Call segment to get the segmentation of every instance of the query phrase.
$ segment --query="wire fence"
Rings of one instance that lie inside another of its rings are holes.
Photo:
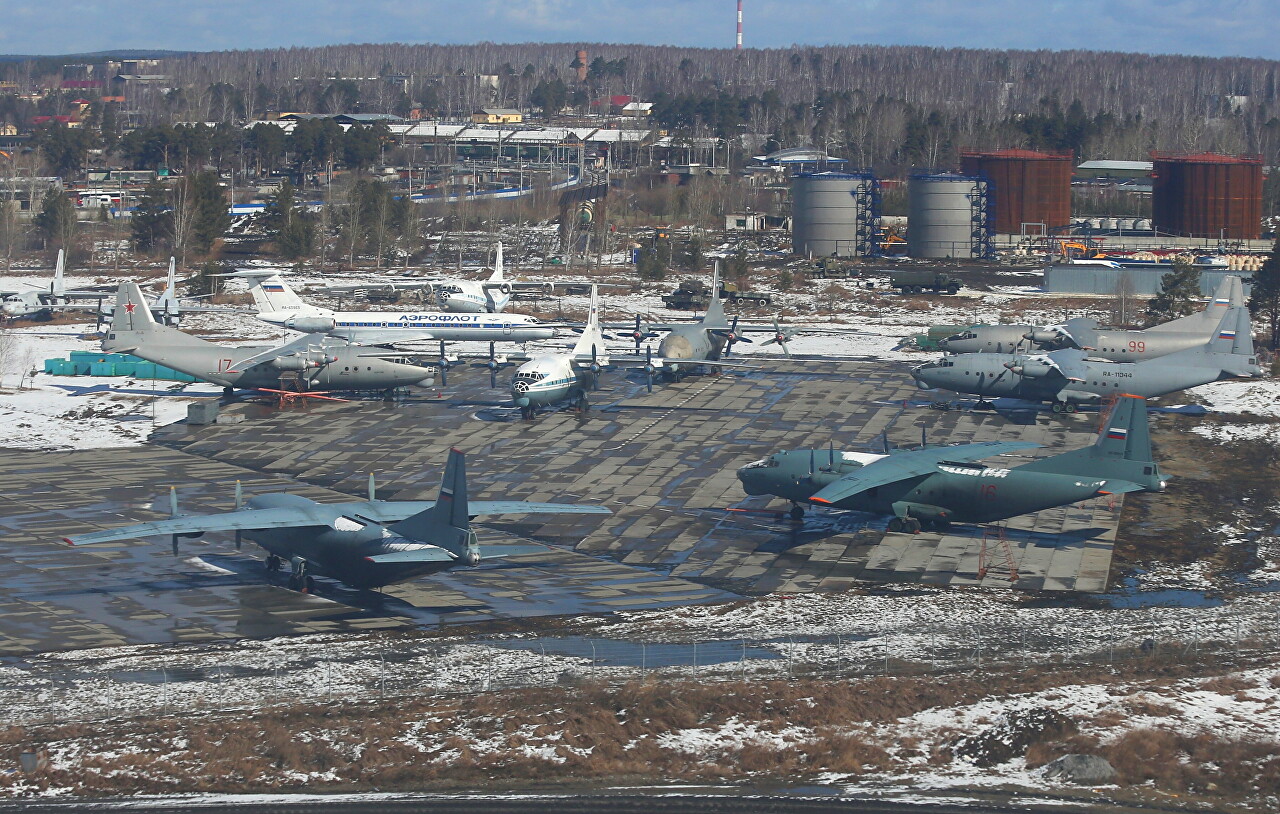
[[[192,650],[68,665],[53,659],[33,665],[0,668],[0,700],[8,725],[72,723],[298,705],[363,702],[420,697],[461,695],[515,689],[632,681],[656,676],[668,680],[724,681],[755,680],[851,680],[876,676],[909,676],[975,673],[992,676],[1024,670],[1110,668],[1131,675],[1166,673],[1175,665],[1225,669],[1272,657],[1280,643],[1280,616],[1269,615],[1222,621],[1211,628],[1092,629],[1073,633],[1010,632],[983,625],[932,625],[895,633],[891,639],[854,635],[662,642],[583,637],[362,640],[359,644],[331,642],[310,648],[298,640],[286,645],[262,643],[231,649]]]

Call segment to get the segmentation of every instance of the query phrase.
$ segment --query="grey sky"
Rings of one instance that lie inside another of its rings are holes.
[[[0,53],[56,54],[124,48],[215,50],[369,42],[606,42],[728,47],[733,43],[735,0],[406,0],[133,0],[127,3],[9,0],[0,34]],[[747,46],[784,47],[794,44],[862,43],[1033,49],[1084,49],[1280,58],[1280,19],[1273,0],[843,0],[744,0]]]

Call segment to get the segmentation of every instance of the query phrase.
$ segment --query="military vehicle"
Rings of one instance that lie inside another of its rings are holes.
[[[936,293],[956,294],[962,287],[962,282],[957,278],[945,272],[922,270],[889,271],[889,286],[906,294],[918,294],[924,291],[930,291]]]
[[[1225,379],[1258,377],[1264,374],[1254,354],[1248,309],[1234,306],[1223,317],[1215,336],[1203,345],[1145,361],[1133,362],[1090,361],[1088,350],[1067,349],[1037,354],[969,353],[950,356],[915,367],[911,373],[920,389],[938,388],[978,396],[980,402],[994,396],[1006,396],[1036,401],[1050,401],[1055,412],[1075,412],[1079,404],[1096,402],[1122,392],[1150,398]]]
[[[738,469],[737,475],[748,495],[773,495],[792,501],[792,519],[802,519],[805,504],[891,515],[888,530],[916,533],[926,526],[941,529],[953,522],[987,523],[1105,495],[1139,491],[1162,491],[1166,482],[1151,454],[1145,399],[1126,394],[1120,396],[1104,427],[1091,447],[1044,458],[1013,468],[989,467],[974,462],[999,454],[1032,448],[1037,444],[1014,442],[987,442],[877,454],[823,450],[800,450],[776,453]]]
[[[674,291],[662,298],[665,306],[675,310],[702,310],[708,308],[714,299],[711,294],[711,290],[702,280],[688,279],[682,281]],[[719,289],[719,299],[726,299],[730,302],[751,307],[768,307],[772,301],[770,294],[740,291],[734,283],[722,282]]]
[[[311,592],[315,586],[314,576],[325,576],[359,589],[376,588],[463,565],[476,566],[483,560],[549,551],[545,546],[517,545],[479,545],[469,519],[479,515],[520,515],[540,513],[611,514],[610,510],[601,506],[513,501],[468,501],[464,454],[455,448],[449,454],[437,501],[377,501],[374,480],[370,475],[367,501],[321,504],[304,497],[286,493],[258,495],[245,502],[237,482],[234,511],[213,515],[179,515],[175,490],[170,490],[170,519],[66,537],[63,541],[72,546],[106,543],[139,537],[169,535],[174,556],[178,554],[178,538],[199,537],[208,532],[235,531],[237,549],[244,534],[267,552],[266,571],[277,572],[286,564],[290,566],[289,588]]]

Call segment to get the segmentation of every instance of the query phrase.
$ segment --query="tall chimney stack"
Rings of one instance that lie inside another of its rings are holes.
[[[742,50],[743,36],[742,27],[743,21],[742,0],[737,0],[737,19],[736,42],[736,50]]]

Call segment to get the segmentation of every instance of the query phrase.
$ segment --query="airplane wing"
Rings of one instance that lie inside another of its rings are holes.
[[[471,500],[468,504],[468,512],[470,516],[489,515],[513,515],[546,513],[561,514],[613,514],[608,508],[596,505],[524,502],[520,501],[479,501]],[[344,513],[383,524],[397,522],[426,510],[435,505],[435,501],[377,501],[339,504]]]
[[[929,448],[893,454],[870,463],[830,484],[810,497],[810,501],[821,503],[833,503],[876,487],[886,485],[910,478],[934,473],[938,465],[949,463],[968,463],[1003,453],[1039,447],[1039,444],[1022,442],[983,442],[956,446]]]
[[[86,533],[63,538],[64,542],[73,546],[97,544],[148,536],[257,529],[300,527],[324,524],[294,509],[270,508],[233,511],[217,515],[194,515],[132,525],[105,531]]]
[[[425,547],[394,551],[385,553],[366,556],[366,560],[376,563],[413,563],[436,562],[454,562],[457,558],[444,549],[433,547]]]
[[[428,332],[418,332],[399,329],[378,330],[374,329],[358,329],[353,331],[336,331],[331,335],[348,340],[351,344],[374,345],[388,345],[427,341],[433,340],[435,336]]]

